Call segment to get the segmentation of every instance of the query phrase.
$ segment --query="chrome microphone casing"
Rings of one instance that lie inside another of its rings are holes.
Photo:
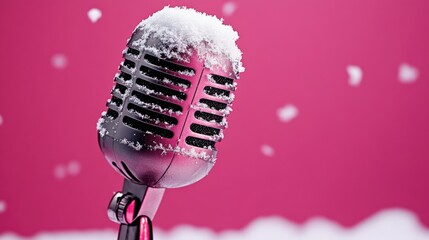
[[[215,144],[223,139],[223,131],[227,126],[226,118],[230,111],[236,85],[234,81],[236,77],[231,63],[223,56],[210,56],[217,58],[224,68],[208,68],[195,49],[189,49],[192,53],[187,62],[170,59],[158,55],[153,49],[162,48],[162,44],[157,38],[149,38],[146,48],[139,48],[135,43],[144,35],[144,29],[136,28],[123,53],[124,60],[119,67],[119,72],[114,79],[116,85],[112,91],[112,97],[107,104],[108,109],[98,121],[98,137],[99,145],[106,159],[118,173],[134,183],[156,188],[174,188],[189,185],[201,179],[207,175],[216,161],[216,148]]]

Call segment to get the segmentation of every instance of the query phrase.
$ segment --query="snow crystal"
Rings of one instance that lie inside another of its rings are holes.
[[[278,109],[277,113],[280,120],[284,122],[288,122],[290,121],[298,115],[298,110],[295,106],[291,104],[288,104],[283,107],[279,109]]]
[[[68,61],[67,57],[63,54],[54,54],[51,59],[51,63],[54,68],[57,69],[63,69],[68,65]]]
[[[7,207],[6,202],[4,200],[0,200],[0,213],[4,213],[6,211]]]
[[[97,9],[98,8],[94,8],[90,9],[87,13],[88,18],[89,18],[92,23],[96,23],[102,16],[102,14],[101,10]]]
[[[206,67],[213,69],[216,67],[220,67],[225,70],[227,68],[219,57],[228,59],[232,64],[233,70],[237,78],[239,73],[244,71],[241,61],[242,53],[236,44],[236,40],[239,38],[238,34],[231,26],[223,24],[223,20],[219,20],[216,16],[211,16],[204,13],[200,13],[193,9],[184,7],[176,7],[172,8],[167,6],[141,22],[137,27],[145,32],[141,38],[134,41],[132,45],[142,50],[147,50],[153,52],[159,59],[164,57],[176,59],[180,61],[187,62],[192,54],[192,49],[196,49],[198,56],[204,60]],[[161,43],[161,47],[154,47],[147,44],[150,38],[160,39]]]
[[[210,136],[210,139],[214,141],[221,141],[224,137],[223,133],[221,131],[219,134]]]
[[[266,156],[270,157],[274,155],[274,149],[270,146],[265,144],[261,146],[261,152]]]
[[[106,120],[102,117],[105,116],[106,114],[105,110],[103,113],[102,111],[102,116],[98,121],[96,126],[98,131],[99,131],[100,136],[103,137],[107,134],[108,134],[108,131],[102,126],[105,121]]]
[[[399,81],[402,83],[412,83],[416,81],[418,79],[419,75],[419,70],[415,67],[405,63],[404,63],[399,66],[398,77]]]
[[[182,71],[178,71],[178,73],[183,75],[191,77],[195,76],[195,72],[193,71],[188,70],[184,70]]]
[[[161,143],[157,143],[155,141],[153,146],[149,146],[150,149],[155,150],[162,150],[162,154],[166,154],[168,152],[172,152],[180,154],[188,157],[201,159],[212,163],[215,163],[216,159],[215,153],[211,154],[207,154],[207,153],[203,151],[202,152],[198,152],[193,148],[189,149],[183,148],[177,147],[179,146],[174,147],[169,144],[168,146],[165,146]],[[207,147],[208,150],[215,150],[210,147]]]
[[[349,78],[348,82],[350,86],[354,86],[355,87],[360,85],[362,78],[363,72],[362,74],[362,69],[358,66],[353,65],[349,65],[348,67],[347,65],[347,72],[349,76]]]
[[[224,109],[220,109],[219,112],[220,112],[225,116],[230,114],[233,110],[231,107],[228,106]]]
[[[128,90],[127,88],[123,94],[119,89],[114,89],[114,92],[120,96],[121,98],[125,98],[129,96],[130,92],[129,88]]]
[[[226,2],[223,6],[223,7],[222,11],[225,16],[230,16],[236,11],[237,5],[236,3],[232,2]]]
[[[143,147],[144,146],[140,144],[140,143],[136,141],[136,142],[131,141],[125,138],[122,139],[118,141],[121,142],[119,143],[125,144],[131,147],[137,151],[141,150]]]

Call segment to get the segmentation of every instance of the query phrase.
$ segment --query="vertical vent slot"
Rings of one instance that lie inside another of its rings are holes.
[[[113,91],[116,92],[116,91],[120,93],[121,94],[125,94],[127,89],[128,88],[122,85],[117,83],[114,88]]]
[[[127,53],[128,54],[135,55],[133,56],[138,56],[140,53],[141,52],[137,50],[132,48],[128,48]]]
[[[204,92],[209,95],[214,96],[224,96],[228,97],[230,95],[230,91],[225,90],[217,88],[211,87],[212,86],[207,86],[205,87],[204,88]]]
[[[234,80],[230,78],[224,77],[217,75],[211,74],[207,77],[213,82],[214,82],[218,84],[225,85],[232,85]]]
[[[132,76],[131,75],[124,72],[121,72],[118,77],[121,79],[123,79],[125,81],[131,80]]]
[[[123,172],[123,170],[117,166],[118,165],[114,162],[112,162],[112,165],[118,170],[119,170],[122,175],[126,178],[130,180],[131,180],[129,176]]]
[[[221,116],[209,113],[198,111],[197,110],[194,114],[195,117],[200,120],[206,120],[204,121],[210,122],[214,121],[218,123],[221,123],[223,119],[223,116]]]
[[[201,134],[210,136],[217,135],[220,133],[220,129],[210,127],[193,123],[190,127],[191,131]]]
[[[153,78],[162,82],[178,86],[185,88],[189,88],[191,84],[189,81],[158,71],[147,67],[142,65],[139,70],[145,75],[151,78]]]
[[[140,180],[133,174],[125,163],[121,161],[121,163],[124,169],[130,178],[136,182],[140,182]]]
[[[127,116],[124,116],[123,120],[124,124],[132,128],[140,131],[144,133],[153,134],[157,135],[162,137],[171,138],[175,135],[172,131],[158,127],[136,120]]]
[[[125,60],[123,64],[124,66],[130,69],[136,68],[135,67],[135,63],[133,61],[126,59]]]
[[[200,99],[199,102],[208,106],[209,108],[217,110],[221,110],[226,109],[227,105],[227,104],[219,102],[206,99]]]
[[[170,89],[170,88],[165,87],[146,81],[142,79],[139,78],[135,80],[138,85],[146,87],[149,90],[151,90],[155,92],[155,94],[162,95],[173,98],[176,98],[182,100],[186,100],[186,96],[187,97],[185,93]]]
[[[147,104],[154,104],[159,106],[164,109],[173,111],[174,112],[182,112],[183,110],[181,106],[155,98],[141,93],[137,91],[133,91],[131,95],[137,98],[142,102],[146,103]]]
[[[214,149],[215,145],[215,143],[214,141],[206,140],[194,137],[188,136],[187,138],[186,136],[185,142],[189,145],[195,146],[201,148],[206,148],[204,149],[210,148]]]
[[[108,109],[106,115],[108,117],[112,119],[112,120],[116,119],[119,115],[120,114],[116,111],[109,108]]]
[[[177,72],[184,75],[193,76],[195,75],[195,71],[194,69],[183,66],[166,61],[150,55],[146,54],[144,57],[145,60],[152,64],[160,67],[166,69]]]
[[[143,108],[131,103],[129,103],[127,107],[130,112],[136,111],[135,112],[144,119],[147,119],[156,122],[158,121],[161,122],[168,124],[176,125],[178,124],[178,120],[176,118],[168,116],[155,112]]]

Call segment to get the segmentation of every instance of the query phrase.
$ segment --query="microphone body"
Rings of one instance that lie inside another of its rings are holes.
[[[121,224],[119,236],[119,240],[152,239],[152,231],[151,222],[161,201],[165,188],[175,188],[185,186],[198,181],[207,175],[216,162],[216,144],[223,139],[223,132],[227,125],[226,117],[230,113],[238,74],[244,70],[241,66],[241,52],[235,43],[239,35],[229,26],[223,25],[221,20],[196,11],[192,9],[166,7],[138,25],[128,42],[123,54],[123,60],[115,77],[111,97],[107,102],[107,111],[103,112],[97,124],[99,146],[109,164],[125,179],[122,192],[117,192],[110,201],[108,215],[111,220]]]

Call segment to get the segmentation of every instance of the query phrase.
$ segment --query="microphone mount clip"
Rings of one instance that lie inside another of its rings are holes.
[[[118,240],[153,240],[153,236],[152,221],[163,196],[165,189],[161,188],[152,188],[144,185],[140,185],[133,183],[129,180],[125,180],[122,192],[116,192],[110,201],[107,212],[109,219],[112,221],[120,224],[120,228]]]

